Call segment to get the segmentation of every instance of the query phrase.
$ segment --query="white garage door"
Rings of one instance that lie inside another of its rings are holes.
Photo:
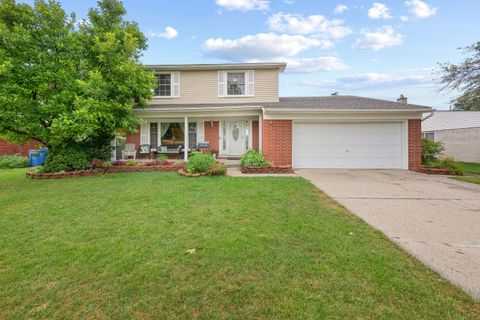
[[[392,122],[390,123],[295,123],[293,141],[293,167],[298,168],[370,168],[374,169],[387,168],[402,168],[402,122]]]

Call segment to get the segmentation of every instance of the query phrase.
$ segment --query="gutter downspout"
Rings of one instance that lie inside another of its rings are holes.
[[[435,111],[431,111],[430,114],[425,117],[426,118],[421,119],[421,123],[422,122],[428,119],[433,116],[434,112]]]

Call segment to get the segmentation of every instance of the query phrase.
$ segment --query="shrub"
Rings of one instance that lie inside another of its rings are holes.
[[[449,174],[456,175],[463,175],[463,171],[453,158],[445,155],[443,155],[438,158],[437,163],[437,167],[447,169],[449,173]]]
[[[226,166],[224,163],[218,162],[214,162],[214,164],[204,173],[209,176],[214,176],[225,175],[226,173]]]
[[[185,168],[186,172],[191,173],[205,173],[209,168],[213,166],[215,162],[211,154],[209,153],[193,153],[190,157]]]
[[[422,139],[422,162],[423,164],[427,164],[432,162],[436,160],[440,154],[440,153],[444,151],[444,147],[443,143],[439,141],[437,142],[434,141],[429,139]]]
[[[240,162],[241,166],[258,167],[267,167],[271,165],[269,161],[266,160],[263,154],[256,150],[252,149],[247,151],[246,151],[241,158]]]
[[[138,163],[134,160],[127,160],[126,165],[127,166],[136,166],[137,164]]]
[[[157,160],[161,161],[165,161],[169,159],[168,158],[166,154],[158,154],[157,156]]]
[[[7,155],[3,156],[0,156],[0,169],[6,169],[21,168],[28,167],[29,165],[29,159],[26,157],[14,155]]]
[[[63,148],[61,149],[51,149],[47,155],[46,162],[42,170],[42,172],[48,173],[53,172],[69,171],[82,170],[87,166],[91,166],[91,162],[88,160],[88,156],[84,150],[72,148]]]

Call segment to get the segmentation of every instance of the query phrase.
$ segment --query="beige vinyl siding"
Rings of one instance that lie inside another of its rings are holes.
[[[156,98],[152,99],[152,104],[184,104],[225,103],[278,102],[278,93],[279,80],[278,69],[260,69],[255,71],[255,77],[254,88],[255,96],[251,97],[218,97],[218,70],[180,71],[180,97],[174,98]]]

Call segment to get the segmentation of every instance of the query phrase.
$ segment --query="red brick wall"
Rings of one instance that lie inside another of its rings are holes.
[[[266,158],[276,166],[292,166],[292,120],[263,120],[262,135],[262,151]]]
[[[252,148],[258,150],[259,148],[259,121],[252,121]]]
[[[422,152],[421,145],[421,119],[412,119],[408,121],[408,166],[409,170],[416,170],[420,167],[422,163],[421,156]]]
[[[219,122],[217,121],[205,121],[204,124],[204,137],[205,141],[209,141],[211,146],[209,150],[210,151],[214,150],[218,152],[219,152]]]
[[[40,146],[40,143],[32,140],[30,140],[25,144],[21,145],[17,144],[13,144],[1,139],[0,140],[0,155],[11,155],[20,154],[23,156],[28,156],[28,150],[36,149],[39,144]]]

